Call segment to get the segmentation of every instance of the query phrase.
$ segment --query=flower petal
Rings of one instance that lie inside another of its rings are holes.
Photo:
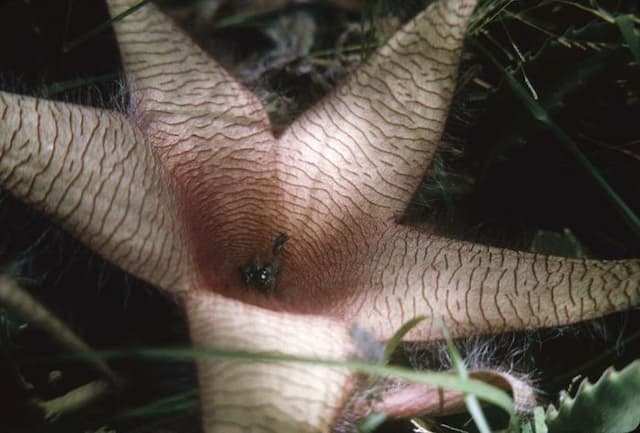
[[[182,226],[175,210],[174,188],[164,169],[147,144],[144,136],[124,115],[109,111],[0,92],[0,184],[15,196],[39,209],[96,252],[125,270],[160,287],[170,290],[181,286],[188,260],[183,240]]]
[[[373,218],[392,219],[402,214],[422,179],[440,141],[456,81],[457,70],[467,23],[476,3],[472,0],[450,0],[435,2],[396,33],[384,46],[379,49],[334,92],[315,107],[304,114],[283,134],[281,140],[283,165],[292,168],[280,170],[288,185],[315,185],[313,193],[334,208],[334,220]]]
[[[522,252],[442,238],[409,227],[397,226],[371,243],[372,260],[357,289],[343,304],[335,306],[337,311],[372,331],[380,338],[388,338],[404,323],[412,317],[425,315],[426,319],[407,335],[408,340],[433,340],[442,338],[441,322],[456,337],[565,325],[599,317],[640,305],[640,260],[599,260],[573,259]]]
[[[228,278],[240,283],[239,270],[260,251],[267,250],[280,229],[273,219],[278,215],[275,154],[275,143],[267,114],[259,100],[198,46],[152,3],[132,12],[114,24],[131,94],[130,117],[148,137],[154,149],[179,186],[180,206],[188,227],[189,240],[193,245],[198,266],[203,270],[228,271]],[[134,0],[108,0],[112,16],[116,16],[136,4]]]
[[[204,428],[208,432],[271,431],[278,432],[329,432],[342,411],[355,385],[355,373],[340,368],[304,363],[203,359],[198,360],[199,378]],[[344,360],[357,353],[349,332],[344,324],[333,319],[274,312],[228,299],[214,293],[194,291],[185,301],[192,337],[196,350],[210,348],[243,351],[254,353],[285,354],[310,358]]]

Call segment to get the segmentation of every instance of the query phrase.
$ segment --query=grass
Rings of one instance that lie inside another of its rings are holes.
[[[540,251],[555,251],[544,232],[561,234],[568,227],[581,248],[596,257],[640,257],[638,226],[640,170],[640,46],[638,32],[640,12],[634,1],[589,3],[565,1],[518,2],[486,1],[472,24],[458,91],[445,139],[449,145],[440,153],[412,211],[415,218],[435,222],[443,232],[498,245],[528,249],[537,238]],[[112,368],[136,378],[127,391],[97,407],[91,406],[50,423],[42,423],[32,404],[33,389],[48,400],[95,378],[95,372],[79,359],[60,359],[60,349],[45,334],[28,326],[12,311],[0,309],[0,383],[0,400],[5,401],[0,422],[14,431],[91,431],[107,425],[121,431],[144,431],[159,426],[197,432],[198,409],[194,375],[187,361],[197,356],[233,356],[254,359],[261,354],[198,353],[188,350],[165,350],[158,347],[189,345],[178,307],[163,295],[106,264],[22,205],[5,196],[0,207],[0,222],[13,229],[1,238],[3,267],[27,281],[28,289],[96,349],[123,348]],[[69,15],[62,0],[44,14],[29,6],[14,19],[4,13],[0,58],[25,86],[43,89],[50,96],[73,99],[93,92],[96,105],[111,98],[118,61],[111,38],[100,27],[106,16],[95,16],[79,1]],[[363,15],[375,18],[373,26],[327,2],[303,9],[315,20],[318,28],[310,55],[264,71],[255,84],[269,89],[268,100],[285,103],[284,122],[319,98],[384,37],[381,29],[392,17],[405,18],[421,7],[420,1],[404,2],[400,9],[391,2],[377,1]],[[640,356],[637,313],[609,318],[600,335],[591,328],[539,332],[533,336],[518,336],[531,346],[523,366],[535,365],[543,399],[552,400],[577,377],[597,378],[607,365],[621,366]],[[241,74],[269,54],[273,42],[264,36],[264,28],[302,8],[286,8],[258,17],[230,9],[211,24],[214,29],[198,35],[202,44],[218,51],[217,55]],[[398,374],[416,380],[443,378],[434,372],[423,375],[401,367],[350,363],[341,365],[371,374]],[[474,429],[466,416],[438,420],[433,429],[447,431],[439,422],[467,431]],[[492,355],[497,362],[510,363],[510,350]],[[339,43],[335,36],[354,28],[352,36]],[[401,432],[411,431],[409,424],[386,426]],[[391,357],[389,349],[383,359],[397,363],[402,354]],[[29,59],[14,59],[19,51],[30,52]],[[99,59],[87,62],[86,57],[97,52]],[[489,425],[497,425],[488,410]],[[503,396],[493,400],[506,406]]]

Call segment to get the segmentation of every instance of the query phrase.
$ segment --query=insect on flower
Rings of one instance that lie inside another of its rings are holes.
[[[248,265],[242,268],[242,278],[245,284],[254,287],[264,293],[268,293],[272,292],[276,285],[276,280],[281,267],[281,261],[279,256],[288,238],[287,233],[279,233],[276,237],[272,245],[270,261],[264,262],[260,259],[256,258]]]

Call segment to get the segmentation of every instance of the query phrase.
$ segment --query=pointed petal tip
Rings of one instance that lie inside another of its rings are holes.
[[[192,292],[185,302],[193,340],[195,347],[241,351],[249,351],[247,355],[256,357],[251,361],[230,359],[223,361],[212,359],[198,362],[204,429],[208,431],[221,431],[225,426],[234,425],[248,430],[315,433],[330,431],[343,410],[355,384],[354,372],[310,362],[301,363],[281,362],[260,362],[260,353],[290,355],[313,359],[346,360],[355,353],[355,348],[347,327],[339,321],[320,317],[296,315],[262,309],[207,292]]]

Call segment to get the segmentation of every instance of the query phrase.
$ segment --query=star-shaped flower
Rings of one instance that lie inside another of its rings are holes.
[[[475,6],[474,0],[440,0],[409,22],[327,98],[295,120],[278,138],[272,132],[268,116],[259,100],[190,40],[151,4],[114,24],[132,98],[127,114],[0,92],[0,181],[7,190],[46,213],[88,246],[123,269],[175,295],[184,303],[194,344],[199,347],[219,347],[343,359],[362,352],[351,330],[354,323],[384,342],[408,319],[421,315],[427,318],[406,336],[412,341],[432,341],[442,338],[440,319],[455,337],[554,326],[590,319],[640,304],[640,261],[581,260],[544,256],[455,241],[398,222],[427,169],[440,140],[453,92],[466,24]],[[328,431],[341,414],[356,384],[353,374],[341,369],[306,365],[200,361],[198,365],[204,425],[207,431]],[[107,0],[113,17],[134,4],[126,0]]]

